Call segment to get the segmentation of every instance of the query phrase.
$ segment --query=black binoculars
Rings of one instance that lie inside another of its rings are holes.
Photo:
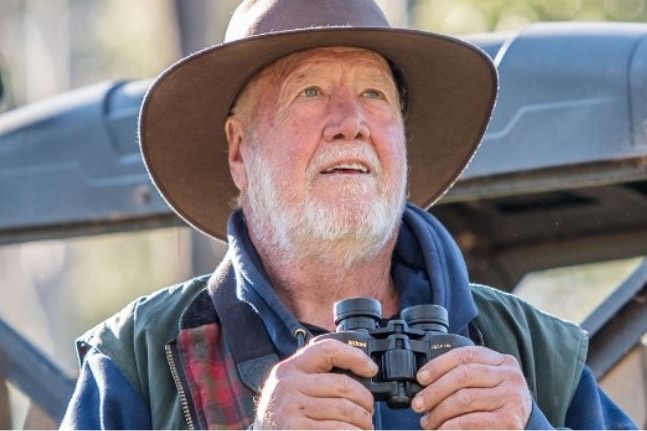
[[[469,338],[453,334],[448,334],[448,312],[443,306],[430,304],[411,306],[401,311],[399,319],[391,319],[382,324],[382,311],[380,302],[372,298],[360,297],[338,301],[334,306],[334,315],[336,332],[318,336],[317,340],[331,338],[361,349],[378,364],[379,370],[376,376],[370,379],[349,374],[369,389],[377,401],[386,401],[391,408],[409,408],[412,399],[423,387],[416,382],[416,375],[419,369],[429,361],[454,348],[475,345]]]

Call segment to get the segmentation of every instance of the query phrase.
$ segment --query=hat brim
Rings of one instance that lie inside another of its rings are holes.
[[[143,158],[153,182],[172,209],[190,225],[215,238],[226,240],[226,224],[231,212],[231,202],[238,192],[230,176],[227,153],[228,149],[224,126],[231,105],[244,85],[264,67],[282,57],[298,51],[324,46],[351,46],[375,51],[394,64],[407,82],[407,115],[405,120],[409,166],[409,200],[426,209],[448,190],[472,158],[483,136],[493,108],[497,90],[497,72],[488,56],[475,46],[454,38],[421,31],[402,29],[336,27],[298,30],[266,34],[207,48],[177,62],[161,74],[148,90],[142,105],[139,122],[139,137]]]

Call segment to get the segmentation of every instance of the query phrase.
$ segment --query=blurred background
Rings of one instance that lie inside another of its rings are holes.
[[[183,54],[222,40],[227,22],[237,0],[140,0],[136,2],[125,0],[1,0],[0,5],[0,61],[7,72],[9,83],[4,109],[9,109],[42,99],[75,88],[107,80],[152,77]],[[533,22],[574,20],[583,21],[645,21],[647,17],[646,1],[641,0],[378,0],[393,25],[455,34],[489,32],[514,32]],[[192,24],[180,36],[178,26],[178,20],[189,20]]]
[[[0,107],[2,113],[55,96],[73,89],[107,81],[153,77],[182,56],[222,40],[228,19],[238,1],[231,0],[1,0],[0,5],[0,65],[5,95]],[[136,297],[213,269],[223,245],[206,241],[183,226],[162,229],[60,240],[32,242],[0,246],[0,316],[46,352],[72,376],[77,372],[73,339]],[[515,32],[531,23],[541,21],[647,21],[647,0],[383,0],[378,2],[394,25],[447,33],[456,35],[491,32]],[[579,322],[621,281],[640,263],[641,258],[570,268],[564,268],[528,275],[517,290],[526,298],[552,313]],[[22,427],[27,408],[24,396],[10,386],[13,427]],[[581,285],[588,287],[585,295],[576,288]]]

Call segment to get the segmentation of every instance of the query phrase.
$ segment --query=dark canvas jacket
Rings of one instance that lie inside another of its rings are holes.
[[[148,408],[150,422],[143,425],[153,428],[244,428],[252,422],[254,392],[242,384],[229,346],[225,341],[213,303],[213,292],[228,282],[235,283],[236,300],[249,304],[262,318],[266,333],[252,332],[248,337],[269,337],[281,359],[296,351],[294,329],[303,326],[277,302],[270,289],[263,287],[262,267],[247,238],[242,216],[234,214],[229,227],[232,238],[227,256],[213,276],[199,278],[136,301],[121,312],[82,337],[80,352],[90,349],[97,351],[119,370]],[[394,258],[393,277],[399,287],[406,284],[401,293],[402,307],[430,300],[445,306],[455,318],[449,331],[466,333],[467,323],[472,322],[480,331],[486,346],[515,356],[521,364],[536,402],[529,426],[548,427],[547,418],[554,427],[570,426],[566,417],[573,414],[573,398],[580,397],[587,341],[586,336],[579,328],[538,311],[517,298],[486,287],[469,284],[460,253],[443,228],[424,211],[408,205]],[[416,427],[417,420],[412,411],[387,411],[379,408],[375,426],[407,428]],[[73,400],[64,424],[79,424],[83,415],[83,402]],[[605,408],[599,402],[595,405],[586,404],[589,414]],[[76,400],[93,399],[82,396],[83,388],[77,388]],[[416,294],[426,284],[429,292]],[[621,428],[624,422],[616,422],[614,428]]]
[[[176,339],[165,345],[165,337],[155,339],[150,336],[150,328],[140,327],[141,321],[124,320],[116,333],[112,331],[116,328],[107,326],[92,335],[87,341],[115,360],[118,366],[150,403],[153,428],[246,428],[253,420],[253,392],[241,383],[229,350],[223,339],[207,289],[207,278],[200,278],[162,298],[154,298],[131,308],[132,315],[151,315],[157,327],[160,306],[168,313],[171,304],[182,308],[180,296],[199,291],[182,319],[182,327]],[[515,355],[524,367],[524,372],[543,412],[554,426],[563,426],[567,409],[580,377],[585,357],[586,341],[579,330],[556,319],[537,312],[516,298],[482,286],[473,286],[477,306],[489,309],[496,308],[501,313],[476,320],[488,346],[494,345],[497,350]],[[506,343],[499,335],[500,331],[514,333],[521,338]],[[575,359],[557,363],[551,357],[554,351]],[[154,347],[154,351],[165,351],[165,356],[154,355],[148,350]],[[136,341],[124,350],[123,339]],[[160,395],[168,393],[177,394],[170,398]],[[171,315],[183,314],[181,308]],[[141,376],[149,376],[148,381],[142,381]]]

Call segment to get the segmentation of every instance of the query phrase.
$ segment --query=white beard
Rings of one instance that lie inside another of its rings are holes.
[[[280,183],[280,172],[273,172],[264,159],[259,155],[258,142],[254,142],[252,154],[247,161],[248,188],[243,198],[247,206],[248,228],[253,231],[256,238],[266,249],[289,261],[314,258],[348,268],[354,263],[374,257],[394,235],[398,228],[405,205],[406,181],[406,160],[402,168],[402,179],[397,185],[388,185],[375,152],[368,144],[330,146],[316,155],[307,176],[305,200],[298,193],[299,186]],[[378,198],[371,201],[366,201],[367,192],[376,186],[374,182],[361,181],[348,183],[340,187],[338,200],[332,203],[324,202],[309,194],[312,181],[326,162],[343,159],[345,157],[357,157],[369,161],[374,170],[371,174],[378,180]]]

